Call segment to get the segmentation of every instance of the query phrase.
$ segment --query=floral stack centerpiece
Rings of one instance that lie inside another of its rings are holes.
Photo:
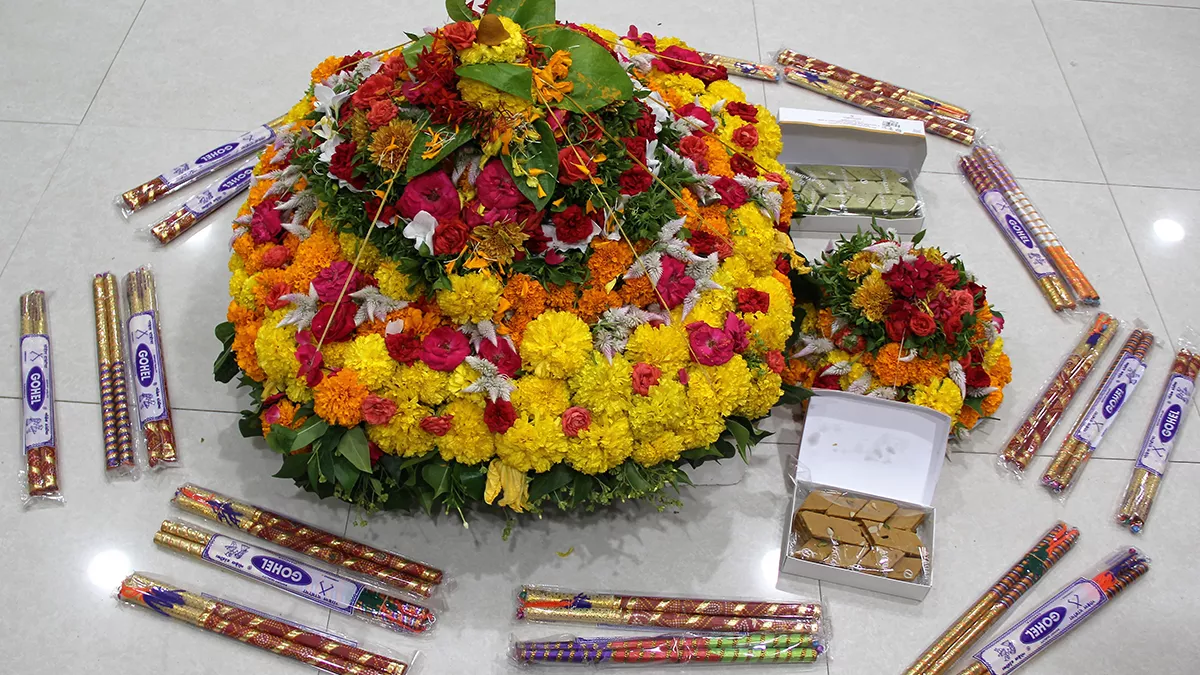
[[[843,237],[812,266],[812,273],[803,278],[804,291],[797,293],[799,328],[783,376],[786,383],[819,389],[835,389],[906,402],[938,410],[952,419],[952,432],[961,439],[983,418],[992,416],[1003,402],[1003,390],[1011,380],[1011,365],[1000,336],[1004,318],[988,302],[985,290],[957,257],[933,247],[919,247],[923,233],[904,243],[894,233],[877,227],[849,238]]]
[[[228,321],[216,329],[226,347],[214,367],[219,381],[239,377],[254,401],[241,424],[244,435],[261,435],[284,460],[278,475],[322,496],[335,496],[367,508],[457,510],[486,502],[517,512],[583,508],[629,499],[668,500],[662,490],[688,480],[681,465],[736,455],[765,435],[753,426],[783,395],[784,349],[791,335],[794,303],[789,278],[807,270],[785,234],[794,204],[785,170],[776,160],[782,137],[774,118],[681,41],[556,22],[552,0],[494,0],[480,12],[461,2],[446,3],[453,22],[385,51],[328,58],[313,71],[311,85],[257,165],[253,187],[234,224]]]

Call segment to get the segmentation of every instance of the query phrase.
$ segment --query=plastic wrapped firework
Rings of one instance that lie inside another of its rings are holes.
[[[176,491],[173,503],[185,511],[238,528],[256,537],[335,566],[370,577],[393,588],[424,598],[431,597],[443,581],[443,572],[431,566],[336,535],[191,484],[185,484]]]
[[[354,580],[245,542],[181,522],[165,520],[153,540],[161,546],[276,587],[337,612],[359,618],[394,631],[420,634],[428,632],[435,625],[435,615],[430,609],[401,600]]]
[[[967,145],[973,144],[977,134],[977,129],[964,123],[936,115],[927,111],[904,105],[891,98],[833,80],[818,72],[789,66],[784,68],[784,80],[836,100],[847,103],[882,116],[921,121],[927,132]]]
[[[1053,597],[1018,621],[973,656],[974,662],[958,675],[1006,675],[1024,666],[1045,649],[1077,627],[1150,570],[1150,561],[1136,548],[1123,549],[1103,563],[1091,577],[1080,577],[1066,586]]]
[[[729,74],[768,81],[779,82],[783,76],[781,68],[772,65],[759,63],[711,53],[700,52],[701,58],[709,65],[724,67]]]
[[[1069,285],[1082,304],[1097,305],[1101,302],[1098,294],[1067,250],[1062,246],[1053,230],[1046,223],[1010,172],[991,147],[976,144],[971,155],[982,164],[995,181],[1018,216],[1026,230],[1033,234],[1043,252],[1049,257],[1061,276]]]
[[[971,114],[965,109],[929,96],[860,74],[824,61],[804,55],[789,49],[782,49],[776,57],[777,62],[783,65],[818,72],[834,80],[892,98],[907,105],[960,121],[967,121]]]
[[[949,671],[950,667],[970,650],[973,644],[993,627],[1014,604],[1056,564],[1075,544],[1079,536],[1079,531],[1060,521],[1048,531],[1044,537],[941,635],[935,640],[925,652],[904,671],[904,675],[940,675]]]
[[[150,233],[163,245],[169,243],[208,216],[250,186],[252,178],[254,161],[250,160],[244,163],[232,172],[206,186],[204,190],[182,202],[165,217],[151,226]]]
[[[1001,465],[1021,475],[1037,452],[1058,424],[1074,396],[1092,371],[1096,363],[1119,331],[1119,322],[1108,313],[1099,312],[1084,335],[1046,386],[1028,414],[1000,454]]]
[[[1034,278],[1045,297],[1055,311],[1074,309],[1076,305],[1055,269],[1038,247],[1034,239],[1011,208],[990,174],[972,156],[961,156],[959,160],[960,169],[978,195],[981,202],[997,226],[1002,232],[1027,269]]]
[[[174,192],[189,184],[261,149],[275,138],[276,128],[284,118],[280,117],[250,131],[229,142],[222,144],[203,153],[191,161],[180,165],[118,196],[115,202],[126,217],[161,198]]]
[[[1194,331],[1188,328],[1186,337],[1180,339],[1177,353],[1156,410],[1148,426],[1133,472],[1118,509],[1117,521],[1127,526],[1135,534],[1141,531],[1147,519],[1168,465],[1169,456],[1177,439],[1183,420],[1187,415],[1197,376],[1200,371],[1200,351]]]
[[[191,592],[141,573],[136,573],[126,578],[117,590],[117,599],[125,603],[152,610],[166,617],[264,649],[335,675],[404,675],[411,672],[412,658],[402,659],[361,648],[344,638],[279,619],[232,603]]]
[[[1148,331],[1135,328],[1112,362],[1103,380],[1090,399],[1087,406],[1064,441],[1042,477],[1042,483],[1053,492],[1063,494],[1073,483],[1082,467],[1094,452],[1126,403],[1133,395],[1145,371],[1147,354],[1154,342],[1154,336]]]
[[[127,397],[124,392],[124,379],[122,345],[119,328],[113,335],[112,326],[119,326],[117,298],[109,294],[117,289],[109,273],[96,274],[93,280],[93,292],[100,399],[104,439],[105,469],[107,476],[134,476],[136,472],[136,463],[129,420]],[[118,415],[117,403],[118,377],[121,381],[122,398],[125,402],[124,415]],[[118,376],[116,363],[122,363],[122,370]]]
[[[821,660],[827,646],[820,637],[811,635],[755,633],[746,635],[708,636],[690,634],[651,636],[588,638],[561,636],[549,640],[516,642],[512,646],[511,657],[520,665],[588,664],[650,665],[683,664],[813,664]]]
[[[113,407],[116,417],[118,449],[121,463],[127,466],[136,465],[135,445],[131,430],[123,332],[119,312],[119,296],[115,276],[110,273],[103,273],[102,280],[108,302],[106,317],[108,330],[111,376],[113,391]]]
[[[712,600],[590,593],[536,586],[524,586],[518,596],[517,619],[553,623],[577,623],[589,625],[642,626],[713,632],[761,632],[815,634],[821,632],[821,606],[815,603],[775,603],[767,601]],[[711,613],[728,610],[729,614]]]
[[[24,502],[48,500],[61,501],[62,495],[58,475],[56,425],[50,343],[44,291],[34,290],[22,295],[20,301],[20,322],[22,335],[19,346],[22,390],[22,438],[25,461],[21,474],[26,491]]]
[[[127,322],[139,425],[146,445],[147,463],[151,469],[176,465],[179,460],[170,407],[154,277],[149,267],[141,267],[126,276],[126,295],[129,308],[129,318]]]

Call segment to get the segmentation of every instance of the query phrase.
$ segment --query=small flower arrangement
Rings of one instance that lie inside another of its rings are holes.
[[[907,402],[940,411],[953,419],[952,431],[962,438],[982,419],[992,416],[1003,402],[1003,390],[1011,380],[1011,362],[1003,350],[1003,318],[988,302],[985,290],[956,255],[947,255],[937,248],[919,246],[925,233],[916,234],[912,242],[901,242],[894,232],[878,228],[841,239],[816,262],[801,283],[806,290],[797,292],[797,316],[799,327],[783,377],[786,383],[819,389],[834,389]]]
[[[447,3],[453,22],[384,52],[328,58],[313,71],[310,89],[287,117],[288,127],[260,157],[252,189],[234,224],[228,321],[216,329],[226,348],[214,366],[219,381],[240,375],[255,404],[243,414],[242,433],[262,436],[284,459],[278,475],[322,496],[334,496],[371,509],[457,510],[485,503],[516,512],[584,508],[630,499],[666,500],[662,489],[688,481],[680,466],[743,453],[764,435],[754,425],[785,393],[783,351],[792,332],[793,299],[789,277],[806,269],[785,232],[795,203],[779,155],[782,135],[773,117],[679,40],[556,22],[551,0],[491,3],[482,15],[464,3]]]

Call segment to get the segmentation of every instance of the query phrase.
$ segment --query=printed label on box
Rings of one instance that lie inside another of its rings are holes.
[[[211,185],[204,190],[185,201],[182,207],[198,219],[203,217],[238,194],[248,186],[252,177],[253,166],[245,166],[224,178],[219,184]]]
[[[277,555],[264,549],[221,535],[215,535],[202,553],[205,559],[227,568],[293,593],[344,614],[353,614],[353,606],[364,589],[363,585],[348,579],[330,574],[293,559]]]
[[[1146,364],[1130,353],[1121,358],[1108,381],[1088,409],[1074,434],[1074,439],[1086,444],[1093,450],[1100,444],[1107,430],[1125,403],[1132,395],[1146,368]]]
[[[1080,578],[973,656],[975,660],[986,667],[992,675],[1005,675],[1022,666],[1043,649],[1067,633],[1105,603],[1108,599],[1098,585],[1089,579]]]
[[[857,128],[866,130],[911,135],[925,135],[924,125],[920,121],[828,111],[800,109],[785,109],[787,112],[781,111],[782,117],[779,121],[786,124],[809,124],[821,126],[833,126]]]
[[[1056,273],[1054,268],[1039,248],[1032,234],[1026,229],[1000,192],[996,190],[989,190],[979,197],[998,224],[1003,223],[1002,229],[1018,253],[1039,279]]]
[[[54,446],[55,440],[54,436],[55,428],[53,416],[53,398],[50,359],[50,343],[47,335],[25,335],[20,342],[24,447],[26,453],[36,448]]]
[[[133,315],[128,321],[132,367],[137,398],[138,418],[140,423],[161,421],[167,418],[168,412],[164,382],[163,363],[159,344],[155,313],[151,311]]]
[[[1137,465],[1161,477],[1165,471],[1169,456],[1192,395],[1194,384],[1191,379],[1183,375],[1175,374],[1170,379],[1143,444]]]
[[[171,188],[192,180],[206,172],[229,163],[258,150],[275,138],[275,130],[265,125],[244,134],[230,142],[223,144],[204,153],[191,162],[177,166],[160,177]]]

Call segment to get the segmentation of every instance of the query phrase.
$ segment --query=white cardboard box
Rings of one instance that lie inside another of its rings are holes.
[[[838,391],[820,390],[809,401],[797,463],[796,480],[781,549],[780,573],[819,579],[916,600],[923,600],[932,586],[935,555],[935,512],[932,502],[944,457],[951,421],[946,415],[928,408]],[[929,553],[924,583],[887,578],[792,557],[792,519],[798,507],[813,489],[841,490],[893,502],[900,506],[925,510],[929,513],[917,532]]]
[[[783,146],[779,161],[789,167],[796,165],[828,165],[894,169],[908,178],[919,204],[915,215],[907,218],[878,218],[878,223],[903,235],[913,235],[921,230],[925,219],[920,192],[916,183],[927,153],[925,128],[919,121],[836,112],[781,108],[777,117],[782,130]],[[792,221],[792,232],[797,233],[823,233],[850,234],[869,229],[872,222],[871,215],[805,215]]]

